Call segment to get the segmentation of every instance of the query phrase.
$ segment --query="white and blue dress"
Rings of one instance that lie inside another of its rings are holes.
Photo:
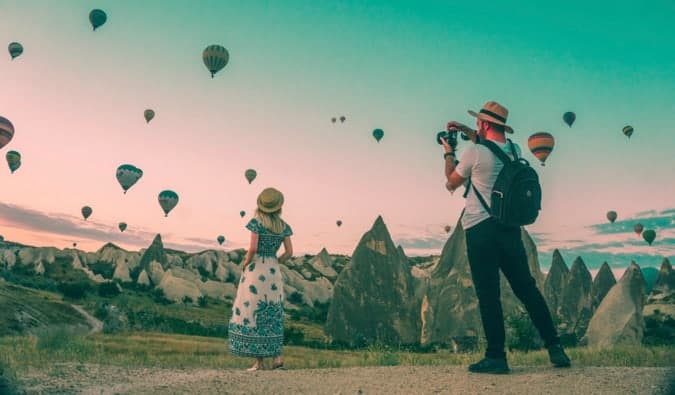
[[[275,357],[281,355],[283,340],[283,303],[284,299],[283,290],[283,282],[276,254],[283,242],[284,238],[293,234],[289,225],[285,224],[281,234],[276,234],[263,227],[259,221],[254,218],[245,227],[258,234],[257,251],[250,263],[242,273],[232,311],[232,316],[228,328],[228,348],[231,353],[238,356],[259,358],[268,357]]]

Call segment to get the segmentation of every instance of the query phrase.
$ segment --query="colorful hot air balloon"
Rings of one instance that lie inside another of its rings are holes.
[[[107,16],[105,12],[99,9],[95,9],[91,11],[89,15],[89,19],[94,31],[99,27],[103,25],[107,20]]]
[[[0,150],[11,141],[13,137],[14,133],[14,127],[10,121],[4,117],[0,116]]]
[[[574,122],[576,118],[576,116],[574,112],[567,112],[563,115],[563,119],[566,124],[570,127],[571,127]]]
[[[242,218],[246,215],[246,212],[242,210],[243,211],[239,211],[241,212],[239,213]]]
[[[634,131],[634,129],[632,126],[628,125],[623,128],[623,134],[629,138],[630,138]]]
[[[221,245],[222,245],[225,240],[225,237],[221,235],[220,234],[217,238],[218,243]]]
[[[144,117],[146,121],[146,123],[148,123],[154,118],[155,114],[154,110],[150,109],[146,109],[144,112]]]
[[[339,116],[341,117],[339,118],[341,122],[341,123],[345,123],[343,122],[347,119],[346,118],[343,114],[343,116]]]
[[[617,218],[617,213],[614,211],[608,211],[606,215],[607,219],[612,223],[614,223]]]
[[[635,233],[639,236],[642,232],[644,228],[642,224],[638,223],[636,224],[635,224],[633,228]]]
[[[245,172],[245,177],[248,181],[250,185],[257,176],[257,172],[253,169],[247,169]]]
[[[382,139],[384,135],[384,131],[383,130],[378,128],[379,129],[374,129],[372,133],[373,137],[376,139],[378,143]]]
[[[451,226],[450,225],[446,225],[444,228],[447,234],[448,233],[449,233],[451,229]]]
[[[118,181],[122,187],[125,194],[129,188],[130,188],[141,178],[143,174],[142,170],[130,164],[123,164],[118,167],[116,171],[116,177]]]
[[[169,190],[165,190],[159,193],[158,199],[159,203],[165,214],[165,217],[167,217],[169,212],[177,205],[179,198],[177,194],[173,191]]]
[[[550,134],[545,132],[539,132],[532,135],[528,138],[528,147],[533,154],[540,160],[542,166],[544,166],[547,158],[553,150],[555,143],[554,137]]]
[[[91,207],[87,206],[83,206],[81,210],[81,212],[84,218],[84,220],[88,220],[86,219],[91,215],[93,211]]]
[[[650,246],[651,246],[654,240],[655,240],[656,234],[654,230],[648,229],[650,230],[644,230],[644,232],[642,234],[644,240],[647,241]]]
[[[332,117],[331,120],[332,123],[336,123],[337,119],[334,117]]]
[[[213,79],[215,74],[226,66],[229,60],[229,54],[227,50],[223,47],[219,45],[210,45],[204,49],[202,56],[204,64],[211,73]]]
[[[23,53],[23,47],[20,43],[16,42],[13,42],[9,44],[8,49],[12,60],[19,56]]]
[[[122,232],[124,232],[126,230],[127,226],[128,225],[124,222],[120,222],[118,225],[119,230]]]
[[[6,159],[12,174],[16,170],[21,166],[21,156],[19,152],[15,151],[8,151],[6,154]]]
[[[339,228],[342,224],[342,221],[341,220],[337,220],[336,223],[336,224]]]

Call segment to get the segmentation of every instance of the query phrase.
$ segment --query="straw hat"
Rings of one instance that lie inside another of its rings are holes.
[[[513,129],[509,126],[505,124],[508,116],[508,111],[505,107],[498,103],[494,101],[488,101],[478,113],[471,110],[467,111],[470,115],[479,119],[485,121],[504,126],[507,133],[514,133]]]
[[[282,206],[284,202],[284,198],[282,193],[278,190],[274,188],[265,188],[260,194],[257,199],[257,206],[260,211],[267,213],[273,213],[279,210]]]

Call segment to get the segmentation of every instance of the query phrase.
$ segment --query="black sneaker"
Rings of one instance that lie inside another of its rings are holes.
[[[548,347],[548,352],[550,359],[551,363],[556,367],[571,367],[571,362],[569,358],[566,354],[561,344],[556,344]]]
[[[487,358],[487,357],[476,363],[469,365],[468,371],[475,373],[507,374],[510,371],[507,363],[506,358]]]

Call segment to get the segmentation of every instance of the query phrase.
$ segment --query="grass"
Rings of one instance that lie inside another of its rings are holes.
[[[252,359],[234,357],[228,353],[226,339],[158,333],[136,332],[121,334],[98,334],[91,336],[64,335],[61,329],[54,329],[55,333],[42,333],[37,335],[6,337],[0,338],[0,355],[5,356],[7,366],[19,375],[32,368],[49,372],[59,363],[69,363],[115,365],[135,368],[152,367],[185,369],[198,368],[228,368],[241,369],[249,366]],[[404,352],[391,347],[376,346],[361,350],[325,350],[285,345],[283,355],[287,366],[292,369],[406,365],[419,366],[466,365],[480,358],[480,353],[453,353],[447,350],[440,350],[434,353],[420,353]],[[675,346],[660,346],[656,347],[620,347],[610,350],[594,350],[586,348],[571,348],[568,352],[575,366],[675,366]],[[509,364],[515,366],[549,366],[548,357],[546,351],[536,351],[528,353],[518,352],[509,353]]]

